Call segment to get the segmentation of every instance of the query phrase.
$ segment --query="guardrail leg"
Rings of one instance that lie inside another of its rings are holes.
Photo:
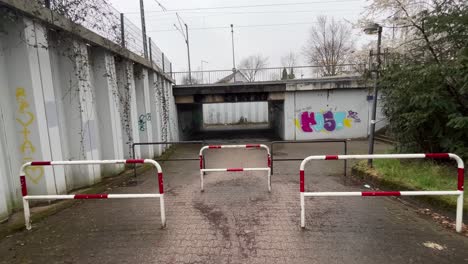
[[[305,228],[305,210],[304,199],[304,195],[301,191],[300,196],[301,213],[301,227],[304,228]]]
[[[200,184],[201,188],[201,192],[204,192],[204,176],[203,178],[204,173],[201,169],[200,172],[200,181],[201,179]]]
[[[25,224],[27,230],[31,230],[32,226],[31,227],[30,212],[29,201],[27,199],[23,198],[23,206],[24,210]]]
[[[457,204],[456,221],[456,232],[460,232],[459,233],[462,231],[462,227],[463,223],[462,224],[463,212],[463,192],[458,196],[457,200]]]
[[[162,228],[165,228],[166,226],[166,220],[165,209],[164,194],[162,194],[160,198],[160,208],[161,214]]]
[[[271,192],[271,167],[269,171],[268,169],[268,191]]]

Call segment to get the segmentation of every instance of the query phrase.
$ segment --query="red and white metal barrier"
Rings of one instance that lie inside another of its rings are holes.
[[[160,206],[162,226],[164,228],[166,224],[164,196],[163,175],[161,167],[156,161],[149,159],[130,159],[128,160],[88,160],[66,161],[34,161],[23,164],[20,170],[20,180],[23,199],[24,212],[26,229],[30,230],[31,228],[29,200],[46,200],[79,199],[115,199],[138,198],[160,198]],[[85,194],[63,195],[28,195],[25,173],[25,169],[30,166],[45,166],[68,165],[89,165],[112,164],[143,164],[143,163],[155,165],[158,175],[159,193],[141,194]]]
[[[462,159],[455,154],[447,153],[431,153],[427,154],[386,154],[364,155],[342,155],[310,156],[304,159],[300,166],[300,194],[301,216],[301,227],[305,228],[305,212],[304,197],[345,196],[359,196],[364,197],[387,196],[408,196],[441,195],[449,195],[458,196],[457,200],[456,219],[456,231],[461,233],[462,229],[463,205],[464,183],[464,164]],[[457,162],[458,168],[458,183],[457,190],[447,191],[377,191],[355,192],[305,192],[304,168],[307,162],[311,160],[337,160],[360,159],[424,159],[422,158],[435,159],[453,159]]]
[[[267,171],[268,185],[268,191],[271,192],[271,168],[216,168],[212,169],[200,169],[201,185],[201,190],[203,193],[204,189],[204,172],[234,172],[253,171]]]
[[[200,170],[201,190],[203,193],[204,189],[204,172],[231,172],[254,171],[267,171],[268,183],[268,191],[271,192],[271,155],[268,146],[261,144],[247,144],[245,145],[213,145],[205,146],[200,149],[199,157],[200,163]],[[207,149],[224,149],[226,148],[241,148],[246,149],[255,148],[259,149],[261,148],[266,150],[267,154],[267,163],[268,167],[264,168],[222,168],[204,169],[204,162],[203,152]]]

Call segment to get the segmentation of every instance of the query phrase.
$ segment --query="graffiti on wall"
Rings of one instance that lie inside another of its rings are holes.
[[[138,123],[139,130],[143,132],[144,131],[146,131],[147,127],[147,122],[150,122],[151,120],[151,113],[145,113],[147,114],[142,114],[139,116]]]
[[[30,138],[31,130],[29,129],[35,119],[34,114],[30,110],[29,104],[27,100],[26,90],[20,86],[16,90],[16,101],[18,105],[16,122],[22,127],[20,133],[22,140],[20,147],[20,151],[22,155],[22,164],[33,160],[33,155],[36,151],[36,148]],[[44,175],[44,167],[37,167],[28,167],[25,172],[27,178],[36,184],[41,180]]]
[[[346,112],[343,111],[339,112],[334,112],[330,111],[312,112],[305,111],[299,114],[299,118],[295,118],[295,123],[296,127],[304,132],[330,132],[337,131],[341,130],[345,128],[351,128],[354,123],[360,123],[361,121],[358,115],[358,113],[350,110]]]

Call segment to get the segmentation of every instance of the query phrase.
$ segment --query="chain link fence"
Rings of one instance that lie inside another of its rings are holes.
[[[143,57],[145,56],[143,40],[144,40],[142,30],[111,5],[108,1],[104,0],[36,0],[41,4],[58,14],[70,19],[71,21],[88,29],[118,45],[123,46],[134,53]],[[151,41],[151,50],[147,51],[150,54],[154,64],[168,72],[171,67],[171,62],[163,54],[157,45]]]

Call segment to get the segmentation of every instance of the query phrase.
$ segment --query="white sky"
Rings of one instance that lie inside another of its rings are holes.
[[[300,54],[308,38],[309,30],[317,15],[325,15],[340,20],[344,19],[351,22],[356,22],[363,10],[366,0],[231,0],[200,0],[196,1],[184,0],[158,0],[167,10],[182,9],[224,7],[230,6],[275,5],[271,6],[194,10],[178,11],[179,15],[185,20],[189,27],[190,45],[192,70],[200,70],[202,60],[207,61],[203,66],[203,70],[232,69],[232,56],[230,24],[234,24],[236,64],[243,58],[258,53],[268,57],[270,67],[281,66],[280,58],[292,50]],[[188,70],[186,46],[182,35],[175,29],[173,24],[177,22],[176,13],[171,11],[163,12],[154,0],[144,0],[146,12],[147,33],[173,63],[173,71],[184,71]],[[139,0],[107,0],[140,28]],[[356,28],[354,37],[362,43],[368,39]],[[226,27],[213,29],[199,29],[208,27]],[[301,59],[300,64],[307,65],[306,61]],[[277,26],[257,26],[273,24]]]

